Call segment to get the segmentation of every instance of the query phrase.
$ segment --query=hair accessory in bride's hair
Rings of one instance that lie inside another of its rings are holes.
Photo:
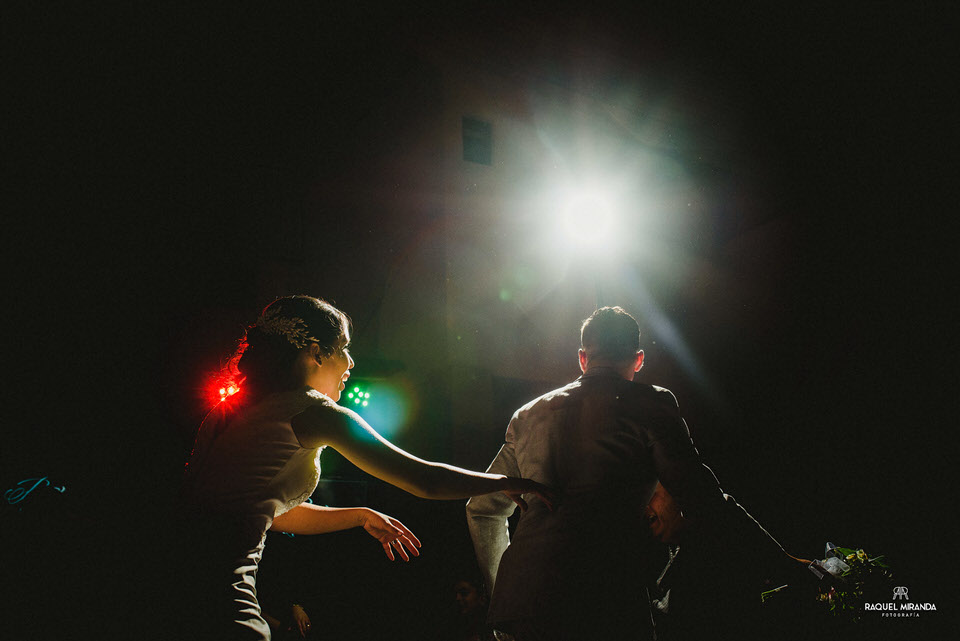
[[[301,317],[281,317],[277,308],[264,311],[255,322],[253,326],[265,334],[281,336],[297,348],[302,349],[308,346],[310,342],[321,342],[317,339],[308,335],[307,324]]]

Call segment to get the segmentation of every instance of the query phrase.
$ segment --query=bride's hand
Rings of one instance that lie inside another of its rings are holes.
[[[409,561],[408,551],[415,556],[419,556],[418,548],[422,545],[415,535],[404,525],[400,521],[389,516],[375,511],[368,508],[364,508],[362,527],[374,538],[380,542],[388,559],[395,561],[394,549],[404,561]]]
[[[501,491],[510,498],[520,507],[522,511],[526,511],[528,506],[522,495],[526,493],[532,493],[538,496],[547,506],[550,511],[554,511],[554,505],[556,501],[556,492],[545,486],[533,480],[513,477],[507,477],[506,481],[508,485],[507,489]]]

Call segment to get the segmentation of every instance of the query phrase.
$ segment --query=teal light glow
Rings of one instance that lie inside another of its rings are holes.
[[[346,405],[358,413],[379,433],[388,438],[395,436],[407,425],[415,404],[414,392],[404,381],[392,380],[376,380],[374,381],[359,381],[353,388],[353,397],[348,400]]]

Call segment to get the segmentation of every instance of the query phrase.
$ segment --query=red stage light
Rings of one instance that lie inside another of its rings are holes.
[[[225,368],[218,372],[208,374],[204,381],[196,388],[198,399],[202,399],[202,404],[207,410],[215,406],[219,406],[226,401],[229,406],[238,406],[238,399],[233,397],[244,392],[245,377],[240,376],[237,372],[229,371]],[[225,405],[220,409],[228,409]]]
[[[239,386],[235,385],[230,385],[228,386],[219,388],[219,393],[220,401],[225,401],[228,397],[233,395],[239,392],[240,390]]]

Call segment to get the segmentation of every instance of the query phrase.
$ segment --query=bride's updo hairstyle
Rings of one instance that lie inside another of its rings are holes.
[[[304,295],[281,297],[268,305],[246,332],[230,362],[230,369],[237,380],[242,380],[243,397],[248,401],[270,393],[292,389],[298,385],[294,364],[300,353],[312,343],[319,343],[321,358],[330,356],[346,346],[351,321],[347,315],[324,300]]]

